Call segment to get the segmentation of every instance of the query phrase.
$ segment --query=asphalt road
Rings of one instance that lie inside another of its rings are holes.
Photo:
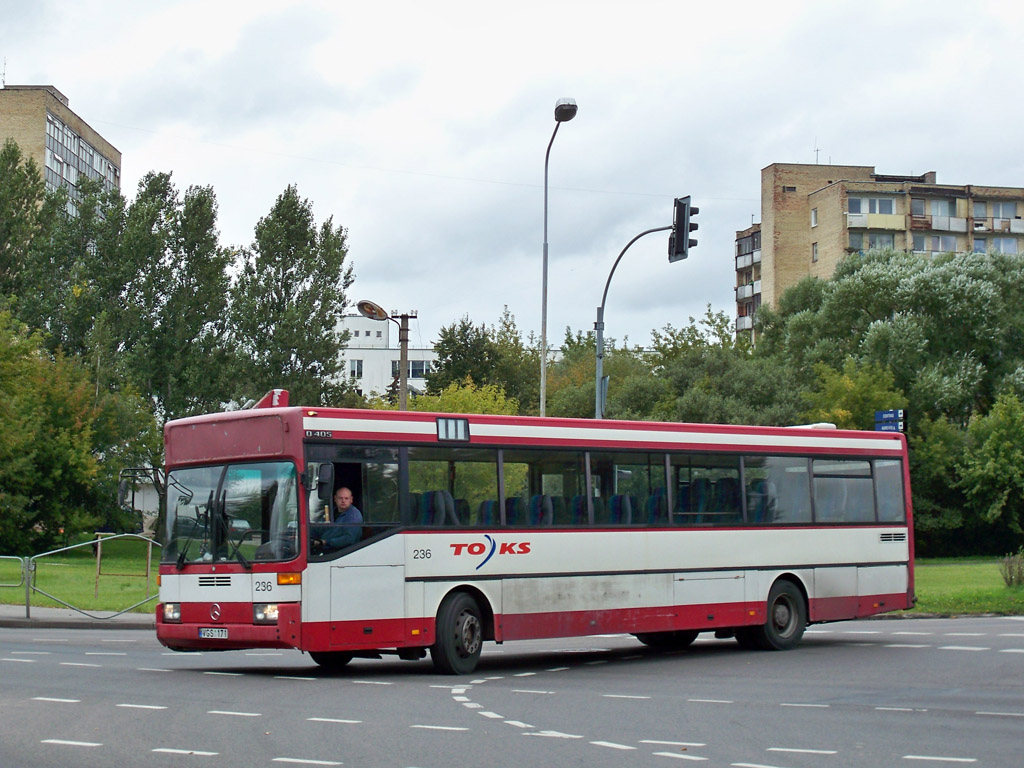
[[[1017,768],[1024,764],[1024,619],[1018,618],[867,620],[811,628],[798,650],[780,653],[741,651],[735,642],[704,635],[687,651],[656,654],[626,635],[488,645],[477,673],[463,678],[435,675],[429,661],[356,660],[339,675],[327,675],[298,652],[173,653],[159,646],[151,632],[132,630],[0,629],[0,766],[210,766],[328,765],[435,768],[455,766],[669,766],[689,763],[740,768],[845,768],[849,766],[995,766]]]

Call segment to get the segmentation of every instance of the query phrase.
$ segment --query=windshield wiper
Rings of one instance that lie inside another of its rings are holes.
[[[228,517],[226,510],[226,489],[222,494],[217,506],[216,515],[217,526],[219,530],[222,541],[226,540],[229,548],[228,557],[232,556],[245,568],[251,570],[252,566],[240,551],[241,537],[237,543],[232,539]]]

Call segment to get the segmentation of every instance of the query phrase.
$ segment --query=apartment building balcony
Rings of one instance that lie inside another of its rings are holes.
[[[761,250],[759,249],[752,252],[739,255],[735,257],[736,270],[739,270],[750,267],[754,264],[761,263]]]
[[[757,280],[752,282],[737,286],[735,290],[736,294],[736,300],[739,301],[751,298],[756,294],[761,294],[761,280]]]
[[[902,214],[847,213],[847,228],[862,228],[884,230],[906,230],[906,217]]]
[[[742,316],[736,318],[736,331],[752,330],[753,326],[753,317],[749,316]]]
[[[1007,232],[1017,234],[1024,234],[1024,219],[1018,218],[973,218],[973,232]]]
[[[963,233],[967,232],[967,219],[960,217],[943,216],[921,215],[912,215],[909,217],[909,229],[914,230],[943,231],[958,232]]]

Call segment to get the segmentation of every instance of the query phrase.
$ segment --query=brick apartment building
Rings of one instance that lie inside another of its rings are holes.
[[[937,184],[935,171],[918,176],[876,175],[874,167],[776,163],[762,169],[761,223],[736,232],[736,331],[752,333],[754,315],[762,303],[772,306],[786,289],[808,276],[830,278],[845,255],[873,248],[889,248],[927,254],[954,252],[979,252],[1024,253],[1024,188]]]
[[[69,99],[52,85],[5,85],[0,91],[0,143],[12,138],[19,146],[25,156],[33,159],[43,174],[48,190],[63,186],[68,190],[70,211],[77,212],[79,178],[86,177],[101,181],[105,189],[120,189],[121,153],[69,108]]]

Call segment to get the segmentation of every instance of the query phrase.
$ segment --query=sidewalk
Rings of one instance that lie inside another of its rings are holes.
[[[25,605],[0,604],[0,628],[69,629],[135,629],[154,630],[156,624],[152,607],[147,613],[128,613],[110,618],[93,618],[69,609],[31,606],[30,618],[26,619]],[[111,616],[112,612],[89,611],[96,616],[103,617]]]

